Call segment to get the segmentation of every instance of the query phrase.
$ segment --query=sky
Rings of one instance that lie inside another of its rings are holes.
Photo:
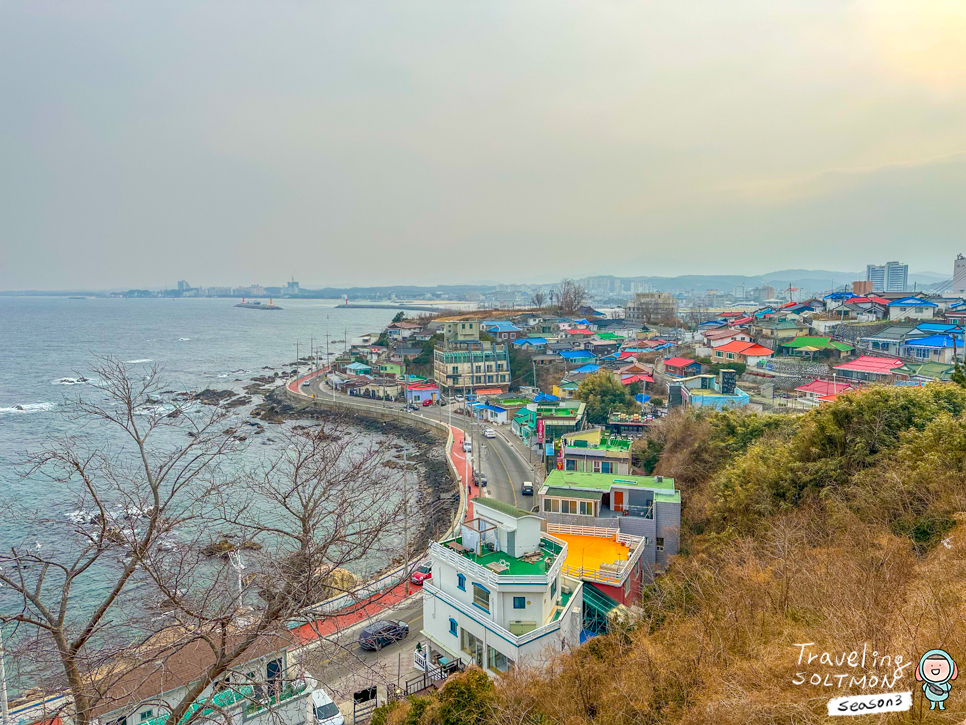
[[[0,289],[171,287],[181,278],[195,285],[278,285],[293,275],[305,286],[464,283],[591,275],[761,274],[783,268],[862,270],[867,263],[908,262],[911,271],[952,272],[953,257],[966,249],[966,6],[952,0],[623,1],[520,0],[197,2],[4,1],[0,13]]]

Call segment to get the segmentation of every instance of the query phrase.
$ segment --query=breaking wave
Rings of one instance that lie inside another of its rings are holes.
[[[152,359],[135,359],[133,360],[125,361],[127,365],[128,364],[134,364],[152,362]]]
[[[4,407],[0,408],[0,415],[23,413],[32,413],[49,411],[56,407],[56,403],[50,402],[26,404],[19,404],[12,407]]]

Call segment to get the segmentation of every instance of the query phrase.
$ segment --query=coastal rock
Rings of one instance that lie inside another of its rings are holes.
[[[237,397],[237,394],[229,390],[216,390],[208,388],[192,395],[191,394],[190,399],[208,405],[218,405],[232,398]]]
[[[204,556],[213,557],[228,558],[228,553],[237,550],[258,550],[262,548],[261,545],[253,541],[244,541],[237,545],[233,543],[225,537],[202,548],[201,552]]]
[[[223,407],[230,409],[244,406],[252,403],[252,398],[249,396],[239,396],[226,402],[225,402]]]

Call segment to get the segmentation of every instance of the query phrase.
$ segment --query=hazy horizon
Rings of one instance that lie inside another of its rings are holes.
[[[311,287],[460,284],[592,276],[758,275],[789,268],[858,271],[891,260],[949,277],[966,228],[966,7],[930,0],[814,0],[780,3],[530,2],[415,2],[342,4],[8,2],[0,6],[1,290],[172,287],[179,278],[206,285],[281,284],[292,276]]]

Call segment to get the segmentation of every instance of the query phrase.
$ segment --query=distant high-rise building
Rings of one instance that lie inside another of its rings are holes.
[[[958,254],[954,262],[954,270],[951,291],[954,294],[966,294],[966,257],[962,254]]]
[[[867,280],[865,281],[854,281],[852,284],[852,294],[859,296],[868,295],[874,291],[873,285],[872,281]]]
[[[192,289],[190,284],[184,280],[180,280],[177,284],[178,292],[184,292]]]
[[[867,265],[867,276],[866,280],[872,282],[874,292],[901,292],[906,290],[908,279],[908,265],[893,261],[883,265]]]

